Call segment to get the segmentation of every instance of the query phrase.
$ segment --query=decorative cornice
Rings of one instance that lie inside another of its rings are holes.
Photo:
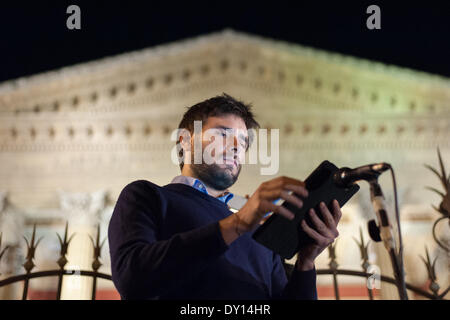
[[[344,66],[353,66],[358,68],[362,71],[366,71],[374,73],[383,73],[408,80],[421,81],[426,81],[431,84],[450,88],[450,79],[445,77],[428,73],[359,58],[353,56],[330,52],[315,48],[240,32],[229,29],[228,29],[206,35],[202,35],[152,47],[103,58],[88,62],[81,63],[59,69],[38,74],[6,81],[0,84],[0,94],[54,80],[63,81],[74,76],[81,76],[107,70],[114,66],[145,62],[153,58],[175,56],[189,51],[203,45],[214,43],[231,44],[239,42],[273,50],[279,50],[286,53],[323,60],[325,62],[332,62]]]

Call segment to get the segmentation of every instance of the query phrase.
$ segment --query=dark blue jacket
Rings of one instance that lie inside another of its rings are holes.
[[[122,191],[115,206],[108,231],[113,281],[122,299],[296,299],[317,299],[315,270],[301,272],[294,269],[289,283],[280,257],[251,238],[251,233],[246,233],[228,246],[224,241],[220,231],[218,222],[232,214],[225,203],[188,185],[176,183],[161,187],[148,181],[140,180],[128,184]]]

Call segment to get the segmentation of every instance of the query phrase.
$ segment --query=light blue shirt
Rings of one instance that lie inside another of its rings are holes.
[[[179,175],[172,179],[171,183],[180,183],[188,185],[204,193],[209,195],[205,186],[203,182],[202,182],[198,179],[188,176]],[[228,192],[224,195],[220,197],[215,198],[219,200],[226,204],[234,197],[233,193],[226,191]],[[236,196],[238,197],[240,201],[239,205],[229,205],[229,207],[238,210],[242,207],[243,200],[245,204],[246,199],[242,197]],[[277,203],[281,198],[277,198],[279,199],[274,200],[273,203]],[[268,216],[271,212],[267,212],[264,217]]]
[[[192,177],[180,175],[178,175],[170,182],[173,183],[180,183],[188,185],[204,193],[209,195],[209,194],[203,182],[202,182],[198,179]],[[215,198],[219,200],[226,204],[234,197],[233,193],[227,191],[226,194],[220,197]]]

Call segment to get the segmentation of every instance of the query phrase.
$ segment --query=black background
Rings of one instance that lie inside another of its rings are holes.
[[[274,1],[219,1],[201,2],[185,1],[181,2],[141,1],[60,1],[18,1],[0,4],[0,42],[1,62],[0,81],[37,73],[104,57],[218,31],[227,28],[331,51],[419,70],[450,77],[450,11],[443,2],[371,1],[294,1],[290,2]],[[72,3],[81,7],[81,30],[68,30],[66,26],[67,8]],[[381,7],[381,30],[370,30],[366,28],[367,8],[372,3]]]

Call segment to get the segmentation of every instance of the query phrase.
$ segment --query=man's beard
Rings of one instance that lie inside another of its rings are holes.
[[[200,180],[208,186],[216,190],[224,190],[228,188],[234,184],[238,178],[241,170],[241,164],[238,164],[238,170],[236,174],[232,174],[233,166],[227,166],[224,168],[214,163],[212,164],[200,163],[202,164],[195,164],[191,161],[191,170],[195,177]]]

